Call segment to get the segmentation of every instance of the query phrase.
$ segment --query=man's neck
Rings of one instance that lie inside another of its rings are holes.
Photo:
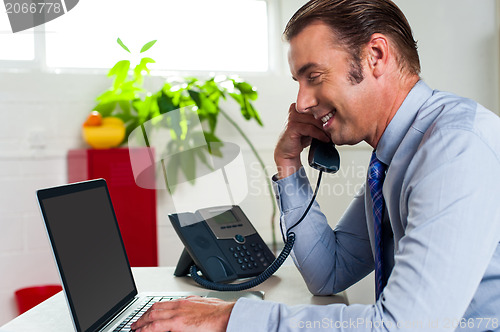
[[[375,137],[371,142],[366,142],[370,144],[375,150],[385,130],[401,106],[407,96],[411,90],[419,80],[421,78],[415,74],[413,75],[406,75],[405,77],[401,77],[394,81],[394,84],[390,84],[390,89],[387,90],[387,99],[388,101],[386,109],[387,109],[386,116],[380,120],[379,125],[379,129]]]

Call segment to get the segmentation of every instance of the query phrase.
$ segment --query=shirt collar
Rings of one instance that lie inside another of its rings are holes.
[[[385,164],[389,166],[397,149],[414,121],[419,110],[426,100],[431,97],[433,91],[426,83],[421,80],[419,80],[410,91],[400,107],[386,128],[377,146],[376,151],[377,158]]]

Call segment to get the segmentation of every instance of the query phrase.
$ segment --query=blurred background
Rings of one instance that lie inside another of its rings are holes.
[[[0,326],[18,315],[14,291],[29,286],[60,283],[35,197],[36,189],[68,183],[71,179],[69,151],[86,151],[91,148],[82,137],[82,125],[97,104],[96,98],[112,86],[114,80],[106,75],[116,62],[126,58],[137,64],[144,55],[157,61],[148,65],[152,73],[144,78],[144,88],[149,91],[160,91],[165,82],[174,77],[196,77],[203,81],[215,75],[237,75],[257,89],[258,97],[252,103],[263,125],[252,119],[248,122],[240,113],[240,104],[230,98],[220,104],[230,118],[218,117],[217,138],[240,145],[246,166],[248,193],[240,205],[266,242],[271,243],[277,238],[277,247],[281,248],[281,236],[270,226],[279,222],[278,214],[271,220],[273,207],[266,176],[274,174],[273,149],[284,124],[290,103],[295,101],[297,85],[291,78],[286,57],[288,45],[280,39],[284,26],[296,10],[306,2],[302,0],[186,0],[109,1],[85,0],[61,17],[33,29],[12,33],[6,12],[0,13],[0,312]],[[396,0],[412,26],[418,44],[422,67],[422,77],[432,88],[449,91],[474,99],[498,114],[499,98],[499,55],[498,2],[494,0]],[[340,147],[341,169],[336,175],[324,177],[318,200],[333,227],[365,178],[371,147],[362,143],[355,146]],[[132,230],[153,227],[154,262],[131,264],[137,266],[175,266],[183,247],[166,216],[173,211],[170,196],[166,191],[159,191],[152,196],[148,222],[142,219],[143,204],[129,196],[139,214],[132,222]],[[351,302],[371,303],[374,297],[372,275],[347,291]],[[252,143],[261,158],[262,165],[237,128],[241,129]],[[158,41],[148,50],[140,54],[141,46],[152,40]],[[118,37],[129,48],[130,54],[116,43]],[[316,172],[306,168],[312,183],[316,178]]]

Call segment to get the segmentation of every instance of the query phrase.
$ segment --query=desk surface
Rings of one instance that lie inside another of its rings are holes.
[[[302,304],[317,304],[322,305],[334,303],[347,303],[347,299],[344,293],[336,296],[314,296],[310,294],[303,280],[295,266],[283,266],[269,279],[262,284],[252,289],[265,292],[264,299],[284,303],[289,305]],[[19,316],[10,322],[0,327],[0,332],[28,332],[37,331],[41,332],[66,331],[74,331],[68,307],[64,295],[60,292],[36,307]],[[178,292],[199,292],[204,290],[188,277],[173,277],[174,267],[155,267],[153,268],[133,268],[133,274],[139,292],[163,292],[167,291]]]

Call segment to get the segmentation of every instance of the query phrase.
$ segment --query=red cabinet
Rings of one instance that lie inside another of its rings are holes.
[[[68,177],[68,182],[74,182],[98,178],[102,178],[106,180],[129,260],[130,264],[135,267],[144,266],[158,266],[157,243],[156,207],[156,190],[145,189],[138,187],[135,182],[127,148],[114,148],[112,149],[86,149],[70,150],[67,155]]]

